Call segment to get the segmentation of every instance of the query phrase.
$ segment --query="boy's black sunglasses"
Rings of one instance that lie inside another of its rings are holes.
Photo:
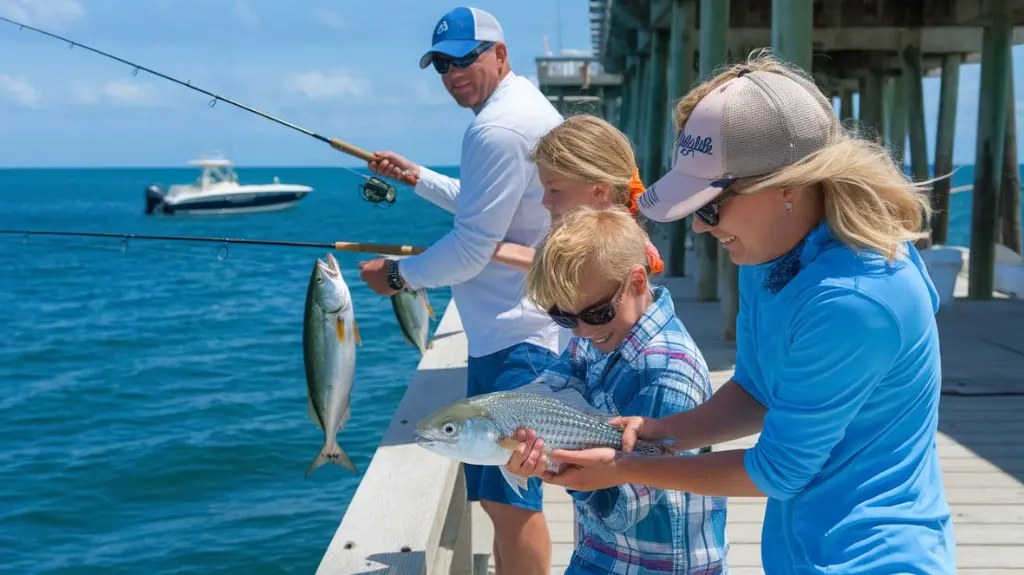
[[[720,208],[725,201],[737,193],[728,189],[739,178],[727,178],[712,182],[710,186],[722,188],[723,192],[712,201],[694,211],[694,215],[700,219],[705,224],[710,227],[714,227],[718,225]]]
[[[446,74],[449,70],[449,66],[453,66],[457,68],[465,68],[473,64],[481,55],[494,46],[495,42],[484,42],[472,51],[464,56],[456,58],[435,54],[432,60],[433,65],[436,71],[440,74]]]
[[[604,302],[596,304],[575,315],[561,310],[556,306],[548,310],[548,314],[555,323],[561,327],[568,329],[575,329],[580,321],[593,326],[604,325],[612,321],[616,316],[616,307],[628,282],[624,282],[612,297]]]

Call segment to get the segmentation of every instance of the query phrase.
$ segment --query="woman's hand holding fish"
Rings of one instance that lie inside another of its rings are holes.
[[[623,429],[622,446],[622,451],[626,453],[632,452],[638,439],[662,439],[666,437],[656,429],[657,420],[640,416],[619,416],[610,420],[609,424]]]
[[[557,449],[552,451],[551,456],[554,461],[566,468],[558,474],[545,473],[542,477],[544,481],[578,491],[592,491],[617,486],[627,482],[622,464],[632,456],[610,448],[595,448],[586,450],[574,451]]]
[[[519,446],[513,453],[506,467],[510,472],[523,477],[544,477],[546,473],[547,458],[543,451],[543,440],[537,438],[536,430],[519,428],[512,437],[519,442]]]

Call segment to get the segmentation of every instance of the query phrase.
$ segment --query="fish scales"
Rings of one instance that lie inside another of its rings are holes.
[[[481,397],[478,403],[489,411],[507,435],[512,436],[517,428],[533,428],[543,440],[547,449],[561,449],[578,450],[596,447],[621,447],[622,432],[607,423],[611,416],[603,417],[580,412],[554,399],[532,394],[507,393]]]

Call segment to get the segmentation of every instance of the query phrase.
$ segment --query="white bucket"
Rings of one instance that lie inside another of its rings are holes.
[[[937,245],[920,251],[921,257],[927,268],[930,276],[940,298],[940,308],[947,309],[953,304],[957,277],[960,273],[964,264],[962,250],[956,248]]]

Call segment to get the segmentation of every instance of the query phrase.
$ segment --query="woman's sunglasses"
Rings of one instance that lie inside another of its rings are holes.
[[[471,66],[481,55],[494,46],[494,42],[485,42],[466,55],[458,58],[453,58],[445,56],[435,55],[432,60],[433,65],[436,71],[440,74],[446,74],[449,70],[450,65],[461,69]]]
[[[709,203],[694,211],[694,215],[700,219],[705,224],[710,227],[716,227],[719,222],[720,207],[726,200],[738,193],[729,189],[730,186],[737,181],[737,178],[729,178],[712,182],[711,186],[723,188],[723,192],[717,197]]]
[[[616,316],[616,307],[628,282],[623,282],[613,296],[604,302],[591,306],[577,314],[565,312],[556,307],[552,307],[548,312],[553,321],[562,328],[571,329],[578,327],[580,321],[593,326],[605,325],[613,320]]]

